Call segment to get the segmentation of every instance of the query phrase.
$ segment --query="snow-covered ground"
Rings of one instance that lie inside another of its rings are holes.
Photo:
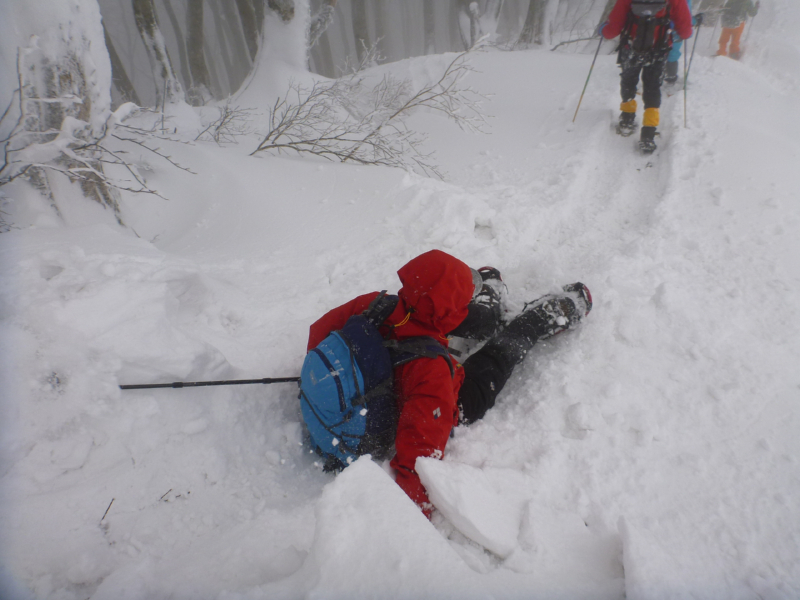
[[[30,191],[7,185],[4,210],[32,226],[0,235],[0,341],[3,347],[0,453],[0,598],[18,600],[337,598],[625,598],[790,599],[800,597],[800,168],[800,122],[795,105],[800,86],[800,8],[794,0],[764,1],[741,62],[712,57],[711,30],[703,28],[692,68],[684,128],[684,95],[665,96],[658,152],[647,158],[611,131],[618,104],[618,70],[604,45],[575,124],[572,119],[592,55],[492,50],[475,56],[469,84],[491,97],[489,135],[465,134],[438,114],[418,113],[409,123],[426,133],[448,178],[446,183],[384,168],[355,167],[296,157],[249,156],[256,138],[223,148],[210,143],[176,144],[168,151],[195,176],[145,156],[137,158],[151,185],[170,199],[127,194],[122,201],[126,228],[74,191],[61,191],[62,222]],[[456,431],[443,462],[421,461],[418,467],[439,509],[430,524],[392,481],[386,467],[362,458],[336,478],[321,471],[305,446],[293,384],[120,392],[118,384],[297,375],[303,358],[308,326],[325,311],[362,292],[399,287],[395,273],[408,259],[431,248],[446,250],[474,266],[498,266],[508,286],[510,310],[565,283],[581,280],[594,292],[595,309],[580,329],[537,347],[520,367],[485,420]],[[431,56],[383,66],[384,70],[421,84],[440,72],[453,56]],[[193,139],[191,120],[182,120],[178,133]]]

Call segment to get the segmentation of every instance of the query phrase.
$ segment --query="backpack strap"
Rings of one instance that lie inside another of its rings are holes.
[[[388,348],[393,358],[393,365],[398,366],[404,364],[421,357],[428,358],[435,358],[440,357],[444,358],[448,365],[452,378],[455,374],[455,370],[452,358],[446,349],[436,340],[432,337],[428,336],[421,336],[399,340],[386,340],[383,345]]]
[[[368,307],[362,314],[374,327],[379,328],[394,311],[399,301],[399,297],[395,295],[387,295],[387,290],[382,290],[376,298],[372,301]]]

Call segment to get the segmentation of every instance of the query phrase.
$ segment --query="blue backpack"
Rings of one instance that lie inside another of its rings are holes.
[[[308,353],[302,367],[300,379],[300,398],[301,410],[314,450],[325,459],[324,470],[336,472],[344,468],[358,456],[370,454],[377,458],[387,458],[394,443],[398,419],[393,376],[394,368],[420,357],[435,358],[440,356],[447,361],[452,376],[454,372],[452,360],[447,350],[432,337],[416,337],[403,340],[385,340],[378,329],[393,312],[400,298],[382,291],[363,314],[351,316],[342,329],[332,333]]]

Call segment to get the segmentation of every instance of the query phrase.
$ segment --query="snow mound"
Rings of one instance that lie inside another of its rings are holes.
[[[460,532],[502,558],[507,558],[518,546],[517,539],[520,529],[521,513],[520,508],[494,491],[491,483],[482,470],[465,464],[459,464],[427,458],[419,458],[416,464],[416,468],[432,502]]]
[[[290,581],[262,588],[263,598],[297,597],[297,587],[304,588],[304,597],[311,598],[424,598],[448,597],[456,589],[467,589],[467,582],[477,578],[407,496],[384,470],[365,456],[357,460],[325,487],[316,507],[316,529],[307,560]]]

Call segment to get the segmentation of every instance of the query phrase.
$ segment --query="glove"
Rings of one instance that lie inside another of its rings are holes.
[[[598,26],[594,33],[594,37],[601,36],[602,36],[602,32],[605,27],[608,23],[608,21],[605,21]]]
[[[697,13],[693,18],[693,26],[698,27],[696,26],[701,26],[703,22],[704,14],[702,13]]]

